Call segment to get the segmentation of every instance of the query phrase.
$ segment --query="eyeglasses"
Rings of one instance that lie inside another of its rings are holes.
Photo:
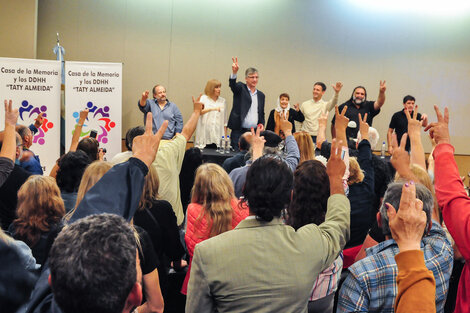
[[[260,77],[256,76],[247,76],[247,78],[252,79],[257,79]]]

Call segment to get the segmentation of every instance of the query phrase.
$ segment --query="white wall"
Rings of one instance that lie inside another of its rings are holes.
[[[186,121],[192,109],[191,96],[202,92],[207,80],[216,78],[222,81],[222,95],[231,107],[232,95],[228,87],[232,56],[238,55],[242,73],[248,65],[258,68],[260,75],[259,89],[266,93],[266,117],[275,105],[276,97],[282,92],[289,92],[292,102],[303,102],[311,97],[312,86],[315,81],[323,81],[329,86],[338,79],[345,83],[340,96],[340,103],[348,100],[355,85],[365,85],[369,100],[376,100],[380,79],[387,80],[387,99],[383,110],[373,121],[384,139],[392,113],[402,108],[402,98],[408,94],[414,95],[421,109],[434,120],[433,104],[451,106],[451,134],[458,153],[470,154],[470,123],[466,122],[470,111],[466,103],[470,97],[469,79],[470,75],[470,20],[468,16],[444,17],[395,12],[373,11],[357,6],[346,0],[291,1],[285,0],[229,1],[203,0],[199,1],[183,0],[83,0],[79,1],[41,0],[39,4],[37,57],[45,59],[54,59],[53,49],[56,32],[60,32],[62,45],[66,48],[66,60],[123,62],[123,131],[142,122],[142,115],[137,108],[137,101],[142,91],[158,83],[165,85],[170,99],[178,104]],[[332,97],[332,89],[328,88],[325,97]],[[430,151],[430,145],[424,140],[426,150]]]

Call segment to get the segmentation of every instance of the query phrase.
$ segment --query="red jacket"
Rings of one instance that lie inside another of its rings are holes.
[[[198,222],[197,220],[203,209],[202,205],[195,203],[189,203],[187,210],[187,224],[185,236],[185,241],[190,257],[190,261],[187,273],[180,292],[187,295],[187,287],[189,280],[192,260],[195,247],[197,244],[209,238],[209,234],[212,223],[208,223],[205,217],[201,218]],[[249,215],[249,211],[247,207],[240,208],[238,200],[234,198],[231,202],[232,212],[232,229],[236,227],[239,223]]]
[[[470,199],[467,195],[460,177],[456,162],[453,156],[454,152],[453,146],[449,144],[440,144],[436,146],[433,155],[435,162],[435,190],[438,203],[441,208],[444,221],[460,252],[466,261],[460,278],[456,301],[456,305],[454,313],[470,312],[470,214]]]

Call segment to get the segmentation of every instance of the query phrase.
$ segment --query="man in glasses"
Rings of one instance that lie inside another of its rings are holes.
[[[265,124],[264,111],[265,97],[264,93],[260,91],[256,88],[259,78],[258,71],[254,68],[250,67],[245,72],[245,78],[246,84],[241,82],[236,81],[239,68],[238,62],[238,58],[234,57],[232,60],[232,73],[229,80],[229,85],[233,93],[233,103],[227,126],[231,129],[231,146],[237,150],[239,138],[244,132],[250,131],[251,127],[256,128],[258,124]]]

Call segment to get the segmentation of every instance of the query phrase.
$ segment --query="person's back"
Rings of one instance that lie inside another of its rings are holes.
[[[327,265],[324,261],[327,254],[325,245],[319,240],[313,239],[321,236],[322,230],[315,225],[311,224],[296,231],[292,227],[285,225],[278,218],[265,224],[254,219],[243,220],[234,230],[199,243],[195,251],[195,257],[199,251],[203,251],[204,256],[201,261],[205,264],[202,270],[200,263],[193,261],[192,275],[197,272],[209,279],[207,283],[210,288],[210,292],[217,305],[218,312],[306,312],[308,299],[310,295],[313,282],[323,269],[333,262],[334,258]]]

